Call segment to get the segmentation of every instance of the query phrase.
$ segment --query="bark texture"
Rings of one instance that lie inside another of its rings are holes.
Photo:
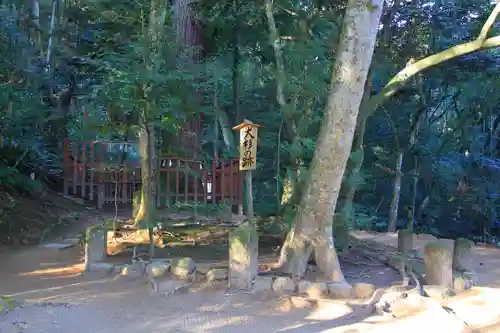
[[[297,278],[304,275],[307,262],[313,250],[318,267],[328,279],[338,282],[345,282],[334,246],[332,234],[332,221],[344,171],[352,145],[358,112],[374,49],[378,27],[383,7],[383,0],[366,1],[356,0],[349,0],[344,18],[341,38],[337,50],[329,96],[312,164],[306,189],[293,224],[282,249],[280,261],[282,269]]]
[[[402,168],[404,152],[401,149],[398,153],[397,158],[395,174],[393,189],[393,196],[391,202],[389,214],[388,227],[388,232],[396,232],[396,227],[398,215],[400,197],[402,178],[403,174],[402,172]]]

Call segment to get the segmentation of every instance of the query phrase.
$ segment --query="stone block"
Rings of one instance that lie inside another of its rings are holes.
[[[424,257],[425,281],[427,285],[434,285],[451,288],[453,287],[453,278],[452,263],[453,257],[448,245],[444,244],[440,241],[428,244],[425,246]]]
[[[234,230],[229,236],[229,286],[230,288],[251,290],[253,282],[258,273],[258,235],[253,224],[249,223],[243,223]]]
[[[274,291],[281,294],[286,294],[295,292],[296,287],[295,284],[291,278],[287,277],[279,277],[275,279],[275,280],[272,287],[273,291]]]
[[[402,253],[406,258],[410,255],[413,250],[415,241],[413,232],[410,231],[405,229],[401,229],[399,230],[398,231],[398,251]]]
[[[86,232],[85,257],[85,269],[86,271],[90,270],[90,266],[95,263],[104,261],[107,256],[107,231],[105,227],[100,225],[94,225],[86,229],[88,230]]]

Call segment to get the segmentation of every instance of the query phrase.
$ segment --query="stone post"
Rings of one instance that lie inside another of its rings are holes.
[[[84,270],[89,271],[92,264],[106,260],[107,254],[107,231],[105,227],[101,225],[94,225],[87,228],[86,232],[85,255],[85,261]]]
[[[253,282],[258,273],[258,235],[256,229],[252,223],[245,222],[236,228],[229,236],[229,288],[251,290]]]
[[[474,249],[474,242],[464,238],[458,238],[455,242],[453,257],[453,269],[463,272],[468,271],[472,271],[472,264],[473,260],[472,256]]]
[[[398,230],[398,251],[402,253],[405,258],[406,258],[410,255],[413,250],[414,246],[414,235],[412,231],[405,229],[402,229]]]
[[[434,285],[449,288],[453,288],[453,278],[452,265],[453,257],[448,247],[444,246],[440,241],[434,243],[430,243],[425,246],[424,257],[425,281],[427,285]]]

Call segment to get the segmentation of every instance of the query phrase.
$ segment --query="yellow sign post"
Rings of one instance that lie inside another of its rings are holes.
[[[253,219],[253,205],[252,182],[252,176],[251,171],[256,169],[258,129],[262,127],[246,119],[242,123],[232,128],[240,133],[239,154],[240,152],[239,167],[239,171],[246,171],[245,176],[246,184],[247,219]]]

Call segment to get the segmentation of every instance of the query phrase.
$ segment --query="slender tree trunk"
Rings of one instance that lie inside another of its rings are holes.
[[[404,151],[399,149],[397,156],[396,162],[395,175],[393,187],[393,194],[390,207],[389,213],[388,228],[388,232],[396,232],[396,226],[398,215],[400,197],[402,178],[403,175],[402,170]]]
[[[384,0],[369,1],[349,0],[347,5],[340,42],[337,51],[330,92],[309,175],[308,183],[291,230],[287,236],[281,252],[280,263],[283,270],[296,278],[304,275],[307,263],[313,249],[318,267],[329,280],[346,283],[334,246],[332,234],[332,222],[344,171],[351,148],[364,86],[370,66]]]
[[[156,168],[157,170],[156,147],[156,139],[154,127],[154,123],[156,112],[155,108],[156,104],[146,92],[149,90],[147,86],[143,88],[146,101],[145,106],[140,115],[139,146],[141,161],[141,178],[142,182],[141,199],[141,204],[138,213],[135,218],[136,224],[142,222],[147,224],[150,243],[150,257],[154,256],[153,225],[152,217],[155,209],[155,198],[157,185]],[[155,71],[153,58],[158,56],[159,46],[162,41],[167,8],[167,0],[151,0],[151,4],[148,29],[144,37],[147,38],[149,45],[149,50],[144,57],[145,69],[150,72]]]
[[[53,44],[53,35],[55,27],[55,21],[57,5],[57,0],[53,0],[52,3],[52,9],[50,22],[49,31],[49,39],[48,39],[46,55],[45,61],[46,71],[49,71],[51,66],[51,59]]]

